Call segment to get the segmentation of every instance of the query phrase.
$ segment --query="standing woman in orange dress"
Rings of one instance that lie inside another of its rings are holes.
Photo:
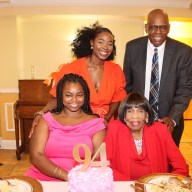
[[[96,21],[96,23],[89,27],[84,27],[77,30],[76,38],[73,41],[71,45],[73,54],[77,59],[70,63],[62,65],[62,66],[58,72],[54,72],[50,77],[52,78],[52,88],[50,93],[53,97],[48,103],[41,111],[37,112],[33,123],[32,128],[37,124],[41,114],[46,112],[55,108],[56,104],[56,86],[59,81],[65,74],[70,73],[75,73],[82,76],[86,81],[89,87],[91,95],[90,96],[90,103],[93,113],[97,114],[101,117],[104,118],[106,123],[108,123],[117,111],[121,100],[125,99],[126,93],[124,89],[125,85],[125,78],[122,70],[120,66],[112,61],[116,54],[116,48],[115,43],[114,36],[110,30],[100,25]]]

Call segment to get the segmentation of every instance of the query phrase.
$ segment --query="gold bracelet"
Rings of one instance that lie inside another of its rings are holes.
[[[39,115],[41,115],[41,116],[45,114],[43,111],[39,111],[34,114],[34,118]]]
[[[60,178],[61,173],[62,169],[61,171],[61,167],[58,175]]]
[[[53,172],[53,176],[54,176],[58,168],[58,167],[57,165]]]

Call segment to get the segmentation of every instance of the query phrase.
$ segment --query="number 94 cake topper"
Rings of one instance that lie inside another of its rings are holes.
[[[78,144],[74,147],[73,151],[73,155],[75,160],[80,163],[83,163],[83,166],[78,170],[81,171],[85,171],[89,166],[93,166],[100,167],[104,170],[108,169],[107,168],[107,165],[109,165],[109,161],[107,161],[106,154],[106,147],[105,143],[102,143],[98,150],[96,152],[92,159],[91,158],[91,152],[89,148],[86,144]],[[83,160],[80,156],[79,151],[79,149],[81,146],[84,150],[85,154],[85,158]],[[94,161],[98,154],[99,152],[100,154],[100,161]]]

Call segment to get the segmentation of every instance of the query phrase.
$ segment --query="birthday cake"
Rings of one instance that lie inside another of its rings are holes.
[[[113,173],[111,168],[107,167],[104,169],[103,169],[100,167],[93,167],[89,166],[85,171],[79,171],[79,170],[82,166],[83,165],[78,165],[72,169],[71,170],[68,174],[68,180],[69,188],[69,192],[112,192],[114,191],[113,178]]]

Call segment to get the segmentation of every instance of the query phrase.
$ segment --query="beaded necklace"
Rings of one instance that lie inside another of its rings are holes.
[[[136,147],[137,151],[141,150],[142,148],[142,139],[138,140],[135,140],[134,138],[134,140]]]

